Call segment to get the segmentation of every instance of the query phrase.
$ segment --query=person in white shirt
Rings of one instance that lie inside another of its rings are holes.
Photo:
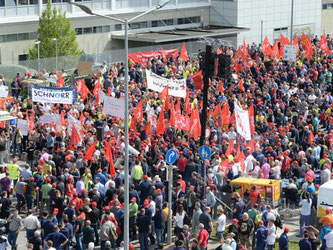
[[[331,173],[329,169],[328,170],[328,166],[326,163],[323,165],[323,169],[320,174],[321,178],[321,184],[323,184],[329,181],[331,177]]]
[[[244,173],[244,176],[249,176],[250,169],[252,172],[255,163],[256,161],[252,154],[249,154],[246,158],[246,169]]]
[[[324,236],[324,238],[326,241],[326,250],[333,250],[333,224],[330,225],[332,231]]]
[[[276,236],[276,226],[274,225],[274,221],[273,219],[269,219],[268,222],[267,228],[268,232],[267,240],[268,250],[270,250],[274,249]]]
[[[309,192],[305,191],[302,196],[302,199],[299,205],[301,207],[300,226],[300,237],[303,237],[303,229],[304,223],[306,227],[307,226],[310,225],[311,213],[311,209],[312,201],[309,196]]]
[[[222,207],[219,207],[218,210],[219,218],[218,216],[217,223],[217,237],[220,242],[223,238],[223,235],[225,230],[226,220],[226,214],[225,216],[224,211]]]
[[[23,225],[26,230],[26,235],[28,240],[33,237],[36,230],[40,227],[40,223],[37,217],[33,215],[33,212],[30,208],[28,211],[28,215],[23,221]]]

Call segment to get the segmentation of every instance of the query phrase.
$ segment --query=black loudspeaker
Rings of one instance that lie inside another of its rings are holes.
[[[221,54],[219,55],[218,56],[218,73],[217,75],[222,78],[228,78],[230,76],[231,72],[231,57],[229,55]]]
[[[212,52],[213,55],[211,56],[209,61],[207,63],[209,64],[209,68],[208,77],[212,77],[216,75],[215,73],[216,71],[216,53],[214,53]],[[206,55],[206,53],[205,52],[201,52],[200,54],[199,52],[199,65],[200,69],[204,72],[202,73],[205,74],[207,66],[205,59]]]
[[[102,127],[98,127],[96,128],[97,130],[97,140],[102,141],[104,138],[104,128]]]

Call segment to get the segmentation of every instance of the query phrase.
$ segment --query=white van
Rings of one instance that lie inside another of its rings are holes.
[[[320,217],[321,217],[325,215],[325,212],[328,207],[333,208],[333,180],[330,180],[319,187],[319,190],[317,204],[317,216]]]

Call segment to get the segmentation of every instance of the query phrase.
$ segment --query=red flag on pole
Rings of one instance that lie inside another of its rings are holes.
[[[313,50],[310,38],[307,40],[307,41],[305,46],[306,50],[305,54],[307,59],[310,60],[311,56],[313,56]]]
[[[164,99],[165,105],[165,110],[168,111],[169,109],[169,90],[168,92],[169,88],[168,85],[167,85],[160,94],[159,96],[163,101]]]
[[[86,85],[85,84],[84,79],[80,79],[78,80],[77,81],[77,92],[81,94],[83,102],[85,100],[90,92]]]
[[[64,81],[62,77],[61,72],[59,72],[58,79],[58,88],[62,88],[66,85],[64,85]]]
[[[81,140],[76,128],[74,124],[72,124],[72,130],[70,142],[68,146],[69,149],[72,146],[76,146],[80,141]]]
[[[201,90],[204,83],[203,82],[202,70],[198,71],[200,72],[195,73],[192,77],[193,80],[195,84],[195,89],[199,90],[200,88]]]
[[[151,122],[148,122],[148,123],[145,128],[146,133],[149,139],[150,137],[151,139]]]
[[[60,115],[61,125],[63,127],[67,126],[66,125],[65,119],[64,116],[64,111],[61,111]]]
[[[219,92],[224,93],[223,81],[221,79],[218,83],[218,88]]]
[[[262,47],[262,53],[267,56],[272,54],[272,49],[269,41],[267,36],[266,36],[263,42]]]
[[[223,127],[229,126],[228,125],[229,120],[230,116],[229,105],[227,102],[226,105],[225,104],[221,112],[222,126]]]
[[[241,78],[238,84],[238,89],[239,87],[240,92],[244,92],[245,90],[245,88],[243,84],[243,79]]]
[[[300,39],[300,43],[304,46],[306,46],[308,39],[306,35],[305,35],[303,31],[301,38]]]
[[[182,47],[179,58],[183,60],[184,61],[188,61],[189,59],[189,58],[186,47],[185,43],[184,41]]]
[[[176,118],[175,115],[176,117],[174,105],[173,99],[171,96],[171,106],[170,115],[169,124],[174,127],[176,122]]]
[[[164,105],[162,105],[162,108],[160,112],[156,128],[156,134],[159,135],[164,134]]]
[[[278,42],[276,39],[275,42],[272,48],[272,56],[277,59],[279,58],[279,53]]]
[[[111,141],[110,139],[107,143],[107,145],[105,151],[105,160],[109,162],[109,167],[110,175],[111,175],[113,179],[115,175],[115,169],[112,153],[111,145]]]
[[[228,156],[232,154],[234,150],[234,143],[233,139],[230,139],[229,142],[229,144],[225,153],[226,156]]]
[[[253,104],[249,107],[248,111],[249,119],[250,123],[251,135],[253,135],[255,131],[254,122],[254,109]]]
[[[167,57],[166,56],[163,48],[161,44],[160,49],[161,47],[161,54],[164,62],[166,62],[167,61]]]
[[[100,100],[100,93],[101,89],[100,78],[98,78],[97,82],[94,88],[93,93],[95,96],[95,101],[94,105],[98,105]]]
[[[83,159],[86,160],[91,160],[93,155],[95,151],[96,146],[98,141],[97,140],[86,150],[85,155]]]
[[[327,42],[325,35],[324,33],[321,37],[321,39],[319,43],[319,46],[323,52],[324,51],[328,56],[330,53],[330,52]]]
[[[130,129],[134,129],[135,131],[136,124],[138,120],[142,117],[143,117],[143,106],[142,99],[141,99],[136,108],[134,112],[133,119],[132,117]]]
[[[244,38],[243,43],[243,58],[244,60],[249,56],[247,46]]]
[[[195,141],[200,137],[201,133],[201,125],[200,123],[199,110],[197,106],[193,111],[192,109],[192,114],[190,120],[190,134],[192,134]]]
[[[81,112],[80,118],[81,126],[83,126],[85,121],[85,117],[83,116],[83,112]]]
[[[280,56],[283,57],[284,55],[284,45],[290,45],[290,41],[285,37],[284,36],[283,34],[280,34]]]

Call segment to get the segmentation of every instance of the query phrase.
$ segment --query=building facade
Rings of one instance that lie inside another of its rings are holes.
[[[204,43],[198,43],[195,38],[196,30],[201,32],[200,36],[205,36],[204,27],[214,26],[230,28],[231,27],[248,28],[248,30],[233,30],[229,32],[221,32],[215,36],[230,41],[232,45],[240,44],[244,38],[248,42],[260,42],[263,36],[267,35],[271,42],[282,33],[289,37],[290,27],[290,6],[291,0],[172,0],[162,9],[151,13],[130,24],[130,33],[145,33],[149,35],[149,32],[172,32],[176,29],[192,29],[193,33],[188,40],[187,44],[189,52],[195,52],[200,48],[204,48]],[[72,27],[77,31],[77,39],[80,48],[86,53],[103,53],[112,51],[116,54],[122,54],[123,40],[112,38],[124,33],[124,25],[94,16],[90,16],[84,13],[77,7],[69,4],[70,1],[86,5],[98,14],[114,16],[121,19],[133,17],[163,2],[158,0],[52,0],[52,5],[66,12],[72,23]],[[48,0],[0,0],[0,64],[16,64],[27,59],[29,49],[33,46],[37,36],[38,19],[46,5]],[[294,33],[296,34],[304,32],[309,35],[320,34],[321,30],[321,2],[310,0],[295,0],[294,15]],[[141,50],[158,49],[161,45],[146,40],[140,41],[134,38],[129,43],[132,53]],[[166,50],[180,45],[181,31],[178,40],[162,43]],[[151,33],[152,38],[156,35]]]
[[[328,34],[333,35],[333,0],[322,0],[322,31],[323,35],[324,33]]]

